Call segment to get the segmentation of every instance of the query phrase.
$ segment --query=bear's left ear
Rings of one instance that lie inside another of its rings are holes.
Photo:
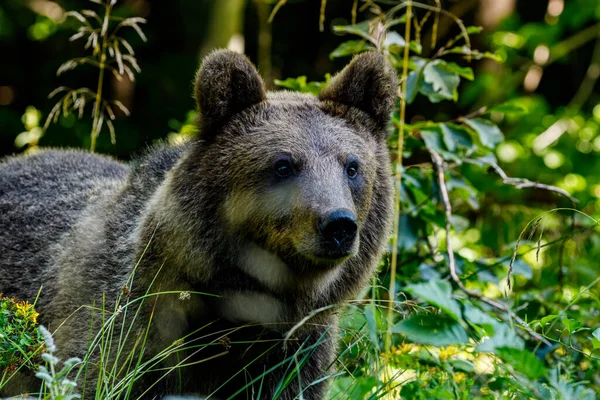
[[[195,95],[200,115],[201,135],[222,123],[228,118],[244,109],[261,102],[266,99],[266,93],[263,81],[255,68],[245,56],[229,50],[216,50],[209,54],[202,63],[196,75],[195,84]]]
[[[379,128],[385,127],[390,118],[390,114],[394,105],[397,91],[397,77],[394,69],[384,55],[376,52],[367,52],[357,56],[340,72],[334,76],[328,85],[319,95],[320,101],[332,101],[356,108],[365,112],[373,118]]]

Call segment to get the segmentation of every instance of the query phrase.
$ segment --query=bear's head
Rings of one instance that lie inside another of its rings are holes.
[[[396,73],[384,56],[374,52],[359,55],[316,96],[285,91],[267,92],[258,72],[244,56],[227,50],[218,50],[206,57],[198,71],[195,83],[195,94],[200,115],[194,162],[202,164],[201,173],[211,181],[204,180],[204,190],[211,190],[215,199],[215,217],[224,229],[237,237],[238,245],[255,252],[266,252],[271,259],[276,258],[300,275],[318,271],[330,270],[363,252],[377,254],[387,239],[392,195],[386,136],[390,116],[396,96]]]

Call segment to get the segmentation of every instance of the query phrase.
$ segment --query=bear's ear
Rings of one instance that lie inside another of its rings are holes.
[[[246,108],[261,102],[266,99],[266,94],[264,84],[256,69],[244,55],[228,50],[216,50],[209,54],[202,63],[196,75],[195,84],[195,95],[200,115],[201,132],[205,132],[223,123],[225,119]]]
[[[319,95],[320,101],[331,101],[357,108],[369,114],[380,128],[385,127],[389,119],[395,101],[397,90],[397,77],[394,69],[384,55],[376,52],[367,52],[357,56],[340,72],[333,77],[326,88]]]

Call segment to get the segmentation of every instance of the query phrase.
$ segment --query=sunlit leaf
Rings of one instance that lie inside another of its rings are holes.
[[[351,40],[342,43],[334,50],[330,53],[330,58],[337,58],[356,54],[374,49],[374,47],[368,42],[364,40]]]
[[[463,122],[477,133],[482,145],[490,149],[494,149],[496,146],[504,141],[504,135],[496,125],[489,121],[484,119],[478,118],[473,119],[464,119]]]
[[[506,363],[511,365],[516,370],[522,373],[532,379],[540,378],[546,375],[546,369],[543,363],[530,351],[508,347],[501,347],[503,348],[498,348],[496,352],[501,359]]]
[[[441,60],[436,60],[425,65],[423,72],[424,76],[424,81],[432,85],[433,91],[435,93],[444,99],[457,100],[458,96],[457,88],[460,82],[460,79],[457,73],[450,70],[445,62]]]
[[[367,20],[360,23],[353,25],[341,25],[333,26],[333,31],[336,33],[346,33],[360,36],[367,40],[372,41],[373,39],[370,34],[370,22]]]
[[[452,298],[452,288],[450,283],[445,280],[436,280],[428,282],[408,285],[405,290],[413,296],[432,305],[433,305],[443,311],[456,321],[460,320],[461,316],[460,308],[457,301]]]
[[[392,332],[404,335],[409,340],[415,343],[438,346],[438,347],[468,343],[468,336],[465,330],[459,323],[452,319],[438,315],[415,315],[400,322],[392,327]]]

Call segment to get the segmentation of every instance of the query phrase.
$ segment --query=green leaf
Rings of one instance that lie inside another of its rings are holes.
[[[419,344],[432,345],[439,347],[460,344],[468,343],[468,335],[464,328],[457,322],[449,318],[439,315],[415,315],[399,323],[392,327],[392,332],[402,334],[406,336],[408,340]]]
[[[594,349],[596,349],[600,348],[600,328],[596,328],[592,333],[592,344]]]
[[[568,317],[562,317],[561,321],[567,330],[569,334],[571,334],[575,332],[581,325],[579,322],[572,319]]]
[[[422,220],[413,217],[407,214],[402,214],[399,219],[399,227],[400,231],[397,244],[400,251],[407,251],[414,250],[416,246],[419,236],[419,228],[425,225]]]
[[[372,38],[370,34],[370,24],[369,19],[360,23],[353,25],[341,25],[333,26],[333,31],[336,33],[346,33],[356,35],[368,40],[372,42]]]
[[[447,361],[455,370],[464,371],[462,372],[470,373],[474,371],[475,367],[475,365],[470,361],[462,359],[452,359]]]
[[[529,351],[506,347],[504,347],[497,349],[498,356],[505,362],[511,365],[516,370],[522,373],[532,379],[537,379],[546,376],[546,369],[544,365],[535,355],[535,354]]]
[[[540,326],[543,327],[545,326],[557,318],[558,318],[558,315],[551,314],[540,319],[539,322]]]
[[[524,349],[525,346],[523,341],[510,326],[504,323],[497,322],[499,323],[494,324],[494,335],[485,339],[482,343],[477,346],[476,351],[483,352],[496,352],[497,349],[505,347],[514,348],[519,350]]]
[[[444,159],[459,163],[461,162],[460,158],[452,152],[447,151],[441,137],[441,135],[437,127],[426,127],[428,128],[423,128],[420,134],[427,148],[434,151],[442,156]]]
[[[452,124],[448,124],[440,123],[439,125],[444,143],[449,151],[455,151],[457,147],[461,147],[469,149],[473,149],[473,142],[470,136],[468,131],[462,127],[458,125]]]
[[[494,149],[496,146],[504,141],[504,135],[496,125],[489,121],[484,119],[478,118],[473,119],[464,119],[463,122],[477,133],[481,142],[481,144],[490,149]]]
[[[510,101],[497,105],[493,107],[488,110],[490,112],[497,112],[511,114],[518,114],[516,115],[527,113],[528,109],[523,105],[519,104],[515,101]]]
[[[441,60],[435,60],[435,61],[428,63],[423,70],[425,82],[431,84],[434,93],[443,98],[456,101],[458,98],[458,94],[457,89],[460,82],[460,79],[457,73],[450,71],[450,70],[445,62]]]
[[[420,69],[410,73],[407,78],[406,87],[406,101],[409,105],[413,102],[416,97],[417,93],[418,93],[423,81],[423,76],[422,69]]]
[[[478,308],[466,302],[463,314],[466,320],[470,323],[477,326],[481,327],[485,332],[488,336],[492,336],[495,332],[495,327],[501,324],[501,322],[487,314]]]
[[[405,290],[415,297],[437,307],[446,313],[454,320],[459,321],[461,317],[460,307],[457,301],[452,298],[452,288],[449,282],[445,280],[433,280],[428,282],[408,285]]]
[[[372,392],[373,388],[382,386],[382,382],[373,376],[361,377],[356,378],[345,376],[334,379],[330,392],[331,398],[363,399]]]
[[[374,48],[370,43],[363,40],[349,40],[341,44],[334,50],[330,54],[330,59],[337,58],[352,55],[371,50]]]
[[[481,157],[475,158],[468,158],[464,160],[466,162],[483,168],[488,167],[493,164],[497,164],[497,160],[496,156],[492,153],[491,152]]]
[[[481,33],[483,31],[483,27],[481,26],[470,26],[466,28],[466,34],[470,36],[470,35],[477,34]],[[455,36],[453,39],[454,42],[464,38],[464,34],[461,30],[461,33]]]
[[[501,56],[490,52],[481,52],[477,50],[470,49],[466,46],[462,45],[464,46],[459,46],[448,49],[443,53],[450,54],[461,54],[472,59],[476,60],[485,59],[483,58],[491,59],[498,62],[502,62],[503,60]]]
[[[386,36],[383,43],[384,48],[388,49],[388,52],[398,54],[403,51],[406,46],[406,41],[401,35],[394,31],[390,31]],[[421,54],[422,50],[422,46],[417,42],[411,41],[409,44],[409,49],[417,54]]]
[[[465,78],[469,80],[473,80],[474,78],[474,74],[472,68],[468,67],[462,67],[457,64],[453,62],[447,62],[446,65],[447,70]]]

